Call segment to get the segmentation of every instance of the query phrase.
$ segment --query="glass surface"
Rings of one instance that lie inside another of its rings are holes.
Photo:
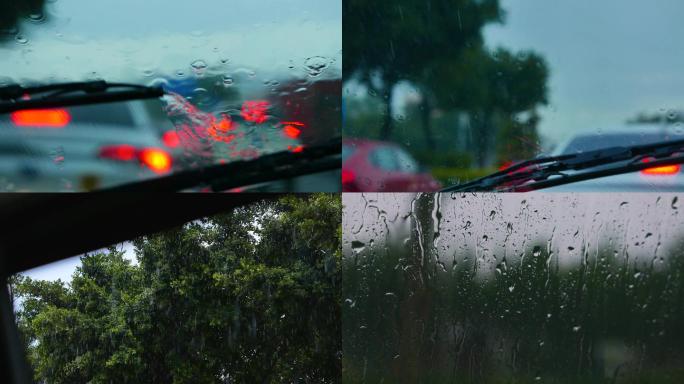
[[[444,186],[462,183],[490,174],[511,163],[551,154],[566,146],[569,141],[585,136],[611,147],[608,137],[629,136],[635,132],[660,135],[670,140],[684,139],[681,89],[684,84],[684,57],[675,37],[684,32],[679,16],[684,10],[684,3],[676,0],[653,2],[612,0],[599,2],[564,0],[551,2],[516,0],[453,0],[437,1],[391,0],[349,0],[343,2],[344,57],[343,92],[345,111],[344,136],[396,143],[409,152]],[[351,162],[346,168],[361,180],[372,171]],[[384,184],[357,184],[352,188],[372,192]],[[635,176],[634,181],[644,192],[658,189]],[[678,190],[684,191],[683,176],[678,176]],[[411,192],[407,183],[402,191]]]
[[[341,94],[341,1],[294,0],[232,1],[203,0],[183,3],[154,0],[150,1],[20,0],[0,3],[0,86],[19,84],[23,86],[102,79],[107,81],[161,86],[170,93],[162,98],[128,103],[108,103],[86,108],[95,119],[79,116],[80,107],[65,108],[51,114],[2,116],[0,134],[3,141],[27,147],[24,155],[0,152],[6,165],[0,169],[0,190],[79,190],[105,187],[168,174],[181,170],[234,161],[257,159],[265,154],[286,151],[298,152],[308,147],[327,143],[341,134],[340,110]],[[103,146],[132,145],[138,150],[156,148],[165,153],[172,166],[159,170],[151,168],[137,157],[128,161],[114,161],[100,153]],[[114,137],[108,129],[134,126],[140,127]],[[135,116],[135,123],[119,121],[117,116]],[[56,165],[49,153],[61,153]]]
[[[345,382],[466,383],[515,383],[538,382],[567,383],[677,383],[684,380],[684,239],[682,235],[681,195],[648,193],[580,194],[558,193],[507,194],[417,194],[365,193],[343,195],[343,376]]]

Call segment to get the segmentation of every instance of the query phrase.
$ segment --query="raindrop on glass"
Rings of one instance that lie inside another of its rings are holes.
[[[203,60],[196,60],[191,63],[191,65],[193,72],[198,76],[202,76],[204,73],[207,67],[207,63]]]
[[[20,34],[17,34],[15,37],[16,42],[23,45],[27,44],[29,40],[24,36]]]
[[[43,23],[45,20],[45,15],[42,13],[33,13],[28,16],[29,21],[33,23],[38,24]]]
[[[351,245],[353,250],[358,253],[359,252],[361,252],[365,247],[365,243],[355,240],[351,242]]]
[[[51,157],[53,162],[57,167],[62,168],[65,158],[64,150],[62,146],[58,146],[51,151],[50,154]]]
[[[304,64],[305,68],[308,72],[309,76],[316,77],[320,75],[327,68],[329,64],[329,60],[327,58],[320,56],[314,56],[306,59]]]
[[[541,254],[541,247],[537,246],[536,245],[533,249],[533,256],[535,257],[539,257]]]

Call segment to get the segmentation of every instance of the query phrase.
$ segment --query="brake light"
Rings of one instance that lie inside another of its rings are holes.
[[[209,125],[207,132],[213,139],[217,141],[221,141],[226,143],[230,143],[236,136],[235,134],[226,134],[235,129],[234,123],[227,114],[222,114],[221,120],[216,120],[215,116],[210,116],[210,120]]]
[[[498,167],[499,171],[502,171],[512,166],[515,163],[512,161],[506,161],[500,166]]]
[[[299,153],[303,152],[304,148],[304,146],[302,145],[295,146],[289,145],[288,148],[291,152],[298,153]]]
[[[33,110],[22,110],[11,113],[10,117],[13,123],[18,126],[48,127],[53,128],[58,128],[65,127],[70,122],[71,117],[68,111],[64,109],[37,109]]]
[[[245,101],[242,106],[241,113],[242,116],[245,120],[261,124],[267,120],[267,115],[268,109],[270,104],[266,101]]]
[[[124,161],[128,161],[133,160],[137,158],[137,150],[133,145],[114,145],[102,147],[100,150],[100,157],[115,160]]]
[[[650,168],[648,168],[641,170],[641,174],[654,175],[671,175],[679,173],[681,167],[678,163],[674,165],[668,165]],[[649,158],[645,158],[641,161],[646,164],[652,160]]]
[[[179,146],[180,144],[180,140],[177,132],[175,131],[168,131],[163,134],[162,139],[163,143],[168,147],[171,148],[175,148]]]
[[[343,169],[342,171],[342,175],[341,180],[342,178],[342,184],[348,184],[353,183],[356,177],[355,174],[351,171]]]
[[[157,173],[163,173],[168,172],[171,168],[172,161],[170,155],[164,151],[160,149],[152,148],[144,148],[139,154],[139,158],[142,163],[147,166],[152,170]]]
[[[123,144],[121,145],[115,145],[105,146],[100,149],[99,156],[101,158],[122,161],[132,161],[136,160],[156,173],[166,173],[171,169],[172,163],[172,158],[166,151],[156,148],[149,148],[139,149],[131,145]]]
[[[283,129],[283,133],[288,137],[292,139],[294,139],[298,138],[301,133],[301,130],[293,125],[287,124],[289,125],[285,125]]]

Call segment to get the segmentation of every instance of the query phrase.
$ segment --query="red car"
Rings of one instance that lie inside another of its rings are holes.
[[[343,192],[370,192],[374,191],[395,192],[427,192],[440,190],[441,185],[428,173],[421,171],[419,164],[403,149],[394,143],[360,139],[344,139],[342,153],[342,186]]]

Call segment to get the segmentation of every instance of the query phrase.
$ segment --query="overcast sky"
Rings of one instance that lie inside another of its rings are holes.
[[[29,270],[23,272],[21,273],[34,279],[54,281],[58,279],[67,282],[71,282],[71,277],[76,267],[81,266],[80,259],[81,255],[72,257],[55,262]],[[134,249],[132,243],[128,242],[125,242],[116,247],[119,249],[123,249],[126,257],[134,263],[136,263]]]
[[[542,133],[555,140],[567,139],[573,132],[607,130],[622,126],[625,120],[642,111],[656,112],[660,109],[681,109],[684,96],[684,50],[678,37],[684,36],[684,2],[680,0],[657,0],[651,1],[629,0],[499,0],[507,13],[505,24],[487,27],[485,31],[486,42],[491,48],[500,45],[514,50],[531,49],[544,56],[550,67],[549,93],[551,105],[544,109],[540,129]]]
[[[560,257],[561,265],[577,262],[581,256],[581,247],[586,247],[590,255],[599,247],[611,246],[621,254],[627,251],[632,259],[637,257],[646,262],[651,262],[654,256],[664,256],[675,243],[683,240],[681,229],[684,219],[680,211],[684,196],[673,194],[639,193],[558,193],[536,192],[527,194],[493,193],[462,194],[454,193],[430,194],[436,199],[434,215],[435,225],[434,232],[439,234],[434,243],[440,257],[448,266],[456,255],[476,254],[491,267],[507,252],[509,261],[526,252],[535,244],[547,247]],[[372,239],[375,246],[380,247],[387,241],[404,241],[409,235],[412,200],[417,196],[412,193],[343,193],[343,249],[345,256],[352,253],[352,241],[369,247]]]

